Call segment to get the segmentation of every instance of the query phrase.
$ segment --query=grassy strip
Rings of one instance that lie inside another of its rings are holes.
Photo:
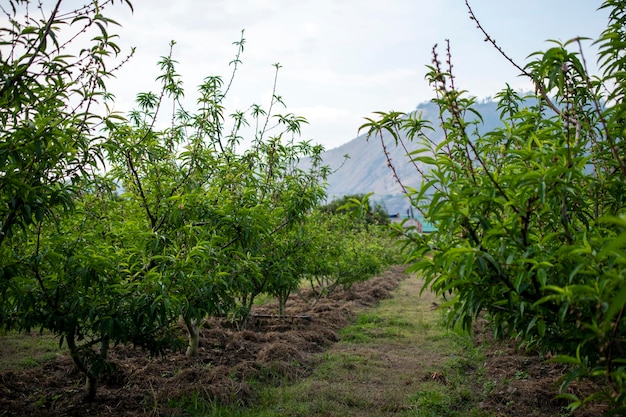
[[[59,346],[58,338],[49,334],[9,332],[0,336],[0,371],[16,371],[39,366],[46,361],[53,359],[64,352]]]
[[[481,376],[483,359],[479,349],[474,347],[468,335],[446,329],[442,323],[441,312],[434,308],[436,300],[432,294],[426,292],[420,297],[420,282],[413,277],[404,281],[391,299],[385,300],[377,307],[361,313],[352,325],[342,331],[342,340],[325,353],[318,355],[315,370],[309,377],[296,383],[280,383],[273,387],[257,382],[258,398],[252,408],[228,407],[205,403],[192,396],[186,400],[185,408],[191,416],[249,416],[253,417],[286,416],[379,416],[435,416],[442,417],[465,416],[489,416],[478,406],[486,390]]]

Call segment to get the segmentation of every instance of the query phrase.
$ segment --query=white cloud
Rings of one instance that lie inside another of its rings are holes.
[[[318,84],[333,87],[339,87],[376,88],[385,86],[394,83],[408,82],[415,78],[417,74],[416,69],[402,68],[399,68],[375,73],[343,73],[329,69],[316,70],[312,69],[306,69],[288,75],[289,78],[298,81],[305,81],[309,83]]]
[[[131,14],[125,7],[114,7],[116,19],[122,24],[120,44],[126,49],[137,45],[137,55],[118,75],[118,79],[109,85],[120,100],[119,106],[130,103],[137,92],[156,88],[156,63],[160,56],[167,54],[169,41],[176,40],[175,57],[190,98],[194,89],[206,74],[219,74],[227,78],[232,68],[228,65],[236,50],[231,42],[239,40],[240,30],[245,29],[246,45],[229,104],[241,109],[255,103],[268,105],[274,75],[273,63],[280,62],[283,66],[279,73],[278,90],[293,113],[307,117],[311,124],[305,128],[306,135],[330,146],[336,146],[353,138],[364,117],[374,110],[411,111],[419,102],[432,98],[432,92],[424,78],[425,66],[431,63],[431,48],[436,43],[443,47],[446,39],[451,40],[454,69],[459,87],[481,97],[494,94],[508,82],[515,88],[527,88],[528,82],[517,77],[518,72],[483,40],[483,36],[468,17],[463,1],[455,0],[314,0],[206,0],[154,0],[149,2],[134,1],[135,13]],[[587,0],[515,1],[469,0],[481,22],[515,60],[523,64],[528,54],[545,47],[547,38],[568,39],[576,34],[594,36],[601,32],[607,15],[593,11],[598,6]]]

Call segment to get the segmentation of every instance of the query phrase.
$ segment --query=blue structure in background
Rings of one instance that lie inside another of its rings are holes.
[[[417,225],[415,223],[419,222],[422,226],[421,231],[423,233],[431,233],[437,230],[433,224],[425,221],[422,215],[414,215],[413,208],[408,208],[405,215],[401,215],[400,213],[392,214],[389,215],[391,221],[397,223],[410,219],[404,223],[406,224],[404,225],[411,226]]]
[[[422,232],[425,233],[431,233],[436,231],[437,230],[433,224],[424,220],[423,216],[419,215],[418,215],[414,217],[422,224]]]

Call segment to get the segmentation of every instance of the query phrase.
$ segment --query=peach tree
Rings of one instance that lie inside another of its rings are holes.
[[[434,234],[402,233],[412,258],[412,270],[422,272],[429,287],[447,298],[451,321],[469,329],[477,316],[485,314],[498,337],[515,337],[527,348],[550,353],[570,367],[561,387],[572,409],[596,399],[610,399],[615,413],[624,410],[626,369],[624,312],[626,308],[626,152],[624,138],[624,106],[626,62],[624,58],[626,7],[623,2],[608,0],[601,7],[610,11],[608,26],[594,43],[598,48],[599,75],[589,74],[579,38],[562,43],[554,42],[549,49],[534,53],[524,68],[509,59],[535,85],[535,93],[523,95],[507,87],[498,94],[501,127],[480,134],[481,116],[474,108],[475,99],[456,86],[449,43],[443,59],[433,47],[433,62],[426,77],[435,90],[441,121],[436,127],[414,114],[382,113],[364,125],[372,137],[387,131],[403,142],[400,132],[422,145],[409,156],[417,165],[424,181],[419,189],[406,189],[412,203],[438,230]],[[582,399],[566,388],[573,379],[590,377],[604,379],[602,389]],[[508,60],[507,56],[482,27],[470,9],[470,15],[487,38]],[[444,133],[440,143],[431,139],[432,128]]]
[[[388,234],[389,219],[381,206],[371,203],[370,198],[374,193],[367,194],[349,195],[331,201],[312,212],[306,225],[308,240],[306,241],[308,257],[302,261],[306,267],[303,276],[307,280],[314,295],[312,303],[329,294],[338,288],[348,290],[356,283],[366,281],[389,266],[402,263],[402,256],[396,245],[395,239]]]
[[[110,225],[101,221],[112,214],[104,211],[103,197],[106,190],[93,173],[102,167],[104,126],[122,118],[108,112],[106,106],[110,98],[104,83],[128,57],[118,57],[121,51],[109,29],[116,23],[105,15],[116,2],[132,7],[129,1],[89,2],[69,8],[60,0],[45,6],[39,2],[10,0],[2,6],[3,26],[1,30],[0,61],[2,76],[0,83],[0,170],[0,297],[2,328],[28,330],[33,328],[50,331],[60,337],[60,343],[66,342],[75,364],[88,378],[88,399],[95,395],[97,375],[106,369],[105,359],[109,343],[134,343],[153,351],[160,350],[164,335],[159,320],[168,321],[154,316],[148,320],[135,314],[153,302],[141,282],[129,282],[123,271],[125,262],[131,260],[132,246],[117,246],[119,242],[130,243],[129,235],[108,235]],[[148,294],[143,299],[135,294]]]
[[[244,321],[256,296],[265,293],[282,296],[298,279],[293,271],[292,254],[301,250],[293,242],[291,230],[306,220],[306,214],[325,196],[321,181],[327,175],[319,157],[323,147],[304,142],[295,142],[305,119],[289,113],[281,115],[273,110],[284,103],[274,90],[268,110],[259,105],[251,105],[247,111],[234,111],[227,117],[224,100],[233,81],[245,41],[242,37],[236,44],[238,48],[231,77],[227,83],[219,76],[208,76],[198,88],[198,108],[192,111],[181,105],[184,91],[171,54],[159,62],[162,72],[159,91],[137,94],[138,108],[129,114],[130,123],[111,124],[106,149],[111,168],[108,174],[109,181],[120,185],[119,198],[138,215],[135,219],[149,239],[138,249],[143,255],[143,270],[146,274],[154,271],[159,285],[166,285],[169,311],[181,315],[189,333],[188,355],[195,356],[199,345],[198,325],[203,318],[213,316],[228,316]],[[298,168],[298,161],[308,156],[313,162],[309,171]],[[165,128],[158,128],[160,117],[166,117],[170,124]],[[252,136],[246,147],[238,145],[247,135]],[[246,129],[253,124],[255,130]]]

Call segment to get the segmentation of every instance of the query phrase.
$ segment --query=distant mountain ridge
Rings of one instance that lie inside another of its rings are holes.
[[[394,178],[386,160],[379,137],[373,137],[368,140],[366,132],[356,138],[336,148],[325,151],[322,155],[325,164],[331,167],[332,173],[328,178],[328,185],[327,192],[329,201],[347,195],[374,192],[373,201],[382,203],[389,213],[406,213],[410,206],[400,186]],[[414,166],[410,163],[405,150],[400,146],[396,146],[394,138],[387,132],[383,132],[383,139],[395,168],[404,185],[416,188],[421,184],[421,179]],[[415,112],[421,113],[422,119],[429,120],[435,130],[428,133],[429,138],[437,143],[443,140],[443,133],[439,127],[439,108],[435,103],[427,102],[417,106]],[[476,104],[474,108],[482,115],[483,119],[482,131],[487,131],[501,125],[496,102],[491,100],[485,100]],[[417,145],[406,138],[402,138],[409,152],[416,149]],[[349,155],[348,160],[343,156]]]

